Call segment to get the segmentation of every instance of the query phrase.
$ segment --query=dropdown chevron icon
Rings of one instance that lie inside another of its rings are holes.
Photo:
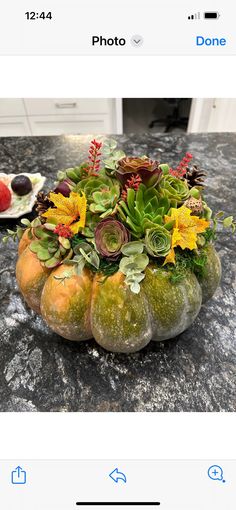
[[[131,44],[135,47],[139,47],[143,44],[143,40],[142,36],[138,35],[133,35],[135,36],[132,36],[131,40]]]

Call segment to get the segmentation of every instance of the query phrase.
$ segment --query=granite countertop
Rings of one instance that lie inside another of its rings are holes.
[[[198,317],[190,328],[173,340],[160,343],[152,342],[140,352],[130,355],[107,353],[93,341],[78,343],[66,341],[50,331],[44,321],[27,307],[18,291],[15,278],[16,246],[12,241],[8,246],[0,244],[0,397],[0,411],[236,411],[236,263],[235,258],[236,238],[225,232],[220,235],[217,246],[223,265],[223,275],[221,285],[212,300],[203,306]],[[228,214],[232,214],[236,201],[236,134],[218,134],[165,135],[153,134],[116,136],[120,146],[129,154],[147,154],[152,157],[175,164],[186,151],[190,151],[208,173],[205,197],[214,211],[223,210]],[[91,138],[87,136],[66,136],[62,137],[36,137],[0,138],[0,171],[14,173],[39,171],[47,177],[47,188],[51,186],[58,170],[75,165],[86,157],[88,143]],[[16,223],[1,220],[0,232],[3,236],[6,228],[13,227]]]

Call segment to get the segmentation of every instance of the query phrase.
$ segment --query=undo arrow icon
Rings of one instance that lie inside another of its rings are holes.
[[[119,471],[118,468],[115,468],[109,475],[109,476],[114,482],[118,483],[119,480],[123,481],[125,483],[127,482],[126,475],[122,472]]]

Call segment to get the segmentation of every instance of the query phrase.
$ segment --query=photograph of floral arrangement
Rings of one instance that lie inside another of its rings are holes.
[[[35,311],[41,314],[49,326],[57,333],[66,339],[79,341],[94,338],[101,346],[110,351],[127,353],[139,350],[152,340],[161,341],[175,337],[191,325],[198,314],[202,303],[212,297],[219,283],[221,275],[221,264],[214,247],[214,242],[218,225],[235,230],[235,223],[232,216],[226,218],[221,211],[214,215],[204,199],[204,172],[192,163],[193,155],[187,152],[175,168],[144,156],[130,157],[118,148],[115,140],[98,141],[94,139],[90,144],[87,160],[75,167],[58,172],[58,182],[50,193],[38,192],[36,208],[38,215],[33,221],[22,219],[16,231],[8,231],[8,235],[3,238],[4,243],[11,237],[19,239],[19,257],[16,268],[16,274],[19,287],[28,305]]]

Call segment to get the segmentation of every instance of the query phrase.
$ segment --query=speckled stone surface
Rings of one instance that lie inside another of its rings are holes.
[[[0,411],[204,411],[236,411],[236,263],[235,259],[236,237],[224,232],[220,235],[217,245],[223,264],[223,275],[221,285],[213,299],[202,307],[200,314],[191,327],[177,338],[160,344],[152,342],[141,352],[130,355],[117,355],[108,353],[91,341],[78,344],[66,341],[50,331],[41,318],[27,308],[18,291],[15,278],[16,247],[13,242],[8,246],[0,244],[0,274],[1,278],[0,293],[1,306],[0,313]],[[122,136],[116,137],[127,154],[145,154],[175,165],[184,151],[190,151],[207,172],[206,198],[214,211],[223,210],[229,214],[235,212],[236,194],[236,134],[172,135],[144,135]],[[85,157],[90,137],[65,137],[0,138],[0,171],[19,173],[24,171],[35,172],[39,171],[48,177],[47,186],[51,186],[59,169],[75,165]],[[2,236],[6,227],[13,227],[16,222],[2,222],[0,227]]]

